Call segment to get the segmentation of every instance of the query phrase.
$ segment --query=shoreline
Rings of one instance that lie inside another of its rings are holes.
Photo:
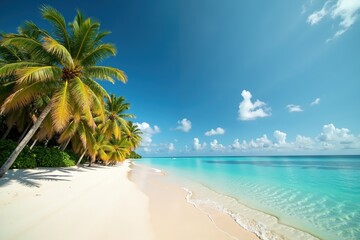
[[[274,239],[298,239],[319,240],[319,237],[301,229],[295,227],[286,223],[282,222],[275,216],[260,210],[250,207],[236,199],[226,195],[224,195],[198,183],[203,188],[206,188],[206,191],[211,191],[212,196],[208,195],[205,201],[198,198],[196,195],[200,191],[199,186],[195,187],[195,193],[192,189],[193,185],[190,190],[181,183],[179,182],[182,180],[177,177],[175,179],[158,169],[152,168],[152,167],[132,162],[132,170],[129,174],[141,171],[142,182],[146,181],[146,186],[141,186],[138,179],[129,179],[135,182],[138,186],[150,199],[150,207],[151,205],[151,200],[160,198],[147,189],[154,188],[154,184],[167,189],[183,189],[186,193],[178,193],[182,197],[177,197],[179,201],[183,201],[195,207],[197,211],[199,211],[208,216],[208,217],[215,225],[219,223],[224,226],[222,223],[224,218],[232,219],[227,223],[233,227],[235,222],[235,228],[240,228],[247,234],[249,233],[253,235],[244,239],[252,239],[255,235],[255,239],[273,240]],[[231,206],[223,205],[222,201],[216,202],[210,199],[215,199],[220,200],[218,195],[220,195],[233,203],[236,202],[237,205],[242,207],[239,209],[235,209]],[[217,217],[220,215],[223,217],[219,220],[218,219],[212,220],[213,215]],[[226,233],[230,233],[235,230],[230,228],[228,231],[223,231]],[[242,234],[238,238],[234,237],[230,239],[242,239],[243,231]]]
[[[151,222],[157,239],[161,240],[172,239],[176,240],[187,239],[197,239],[216,240],[223,239],[240,240],[244,239],[251,240],[258,240],[259,238],[253,233],[243,228],[232,218],[228,215],[214,209],[206,209],[206,211],[200,208],[190,200],[192,194],[187,190],[166,181],[164,173],[156,169],[153,169],[132,163],[132,171],[129,172],[129,179],[136,183],[137,187],[149,197],[149,202]]]

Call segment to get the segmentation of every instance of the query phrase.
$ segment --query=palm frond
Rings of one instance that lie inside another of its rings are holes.
[[[98,33],[94,41],[95,46],[96,45],[100,43],[101,43],[102,38],[103,38],[111,33],[110,31],[103,31],[99,33]]]
[[[127,78],[124,72],[119,69],[110,67],[102,66],[93,66],[85,69],[84,73],[86,77],[91,77],[102,80],[102,79],[107,80],[108,80],[113,83],[114,83],[113,77],[125,83],[127,82]]]
[[[43,6],[41,9],[42,17],[52,23],[53,26],[55,31],[54,32],[55,35],[60,42],[60,43],[64,45],[69,52],[71,52],[70,40],[69,35],[67,31],[66,23],[64,17],[55,9],[49,6]]]
[[[7,45],[9,46],[4,46],[0,45],[0,59],[6,63],[13,62],[21,60],[21,58],[18,50],[13,48],[14,47]],[[1,40],[0,42],[1,44]]]
[[[55,66],[38,66],[34,67],[27,67],[19,69],[16,72],[17,78],[18,76],[17,82],[20,84],[24,83],[41,82],[53,81],[59,79],[60,79],[62,73],[60,68]]]
[[[90,78],[82,78],[83,81],[91,90],[98,98],[102,98],[104,97],[108,99],[110,99],[110,97],[106,90],[98,83],[92,79]]]
[[[96,34],[99,29],[100,25],[99,23],[95,22],[93,23],[90,18],[89,18],[84,21],[81,24],[79,28],[77,33],[75,33],[76,38],[74,51],[75,50],[77,52],[74,58],[79,60],[82,58],[83,54],[90,50],[91,50],[90,46],[93,46],[94,39],[96,38]]]
[[[51,114],[52,117],[55,130],[59,132],[63,130],[65,128],[69,121],[71,117],[72,109],[71,98],[68,81],[64,82],[62,87],[54,94],[53,99],[53,104]]]
[[[36,67],[42,66],[41,64],[34,62],[23,61],[19,62],[10,63],[3,65],[0,69],[0,77],[8,76],[13,75],[14,75],[17,70],[32,66],[38,66]]]
[[[105,110],[103,98],[100,98],[93,93],[93,102],[92,111],[95,115],[96,117],[94,119],[95,122],[105,122]]]
[[[76,77],[70,81],[70,91],[72,98],[77,104],[83,112],[87,112],[90,111],[90,107],[92,104],[93,99],[91,95],[89,87],[85,84],[83,83],[79,77]]]
[[[83,66],[87,66],[94,65],[98,62],[110,56],[114,56],[116,53],[116,49],[114,45],[112,44],[102,44],[100,45],[91,51],[85,54],[84,55],[80,61],[80,62]]]
[[[17,90],[8,97],[5,100],[1,108],[0,114],[1,113],[6,113],[13,110],[23,107],[29,104],[40,95],[46,93],[45,91],[44,93],[44,87],[45,89],[44,83],[40,82],[35,82],[35,83],[28,85]]]
[[[69,67],[73,68],[74,67],[74,63],[70,53],[67,48],[58,42],[54,39],[49,37],[44,37],[43,40],[43,45],[46,50],[50,53],[57,57],[63,65]]]
[[[25,35],[35,40],[40,41],[40,36],[51,36],[44,30],[39,28],[36,24],[31,21],[25,21],[24,25],[23,25],[18,28],[18,32],[22,35]]]
[[[77,128],[78,128],[78,124],[76,122],[72,121],[71,121],[64,130],[59,137],[58,142],[60,143],[64,143],[69,139],[73,137],[76,132]]]
[[[53,122],[50,114],[46,116],[41,125],[40,129],[39,129],[37,134],[36,137],[41,141],[45,139],[51,139],[55,134],[55,132],[53,126]]]
[[[11,34],[9,34],[2,40],[1,45],[3,46],[7,46],[11,45],[17,47],[17,48],[26,50],[31,56],[32,54],[32,58],[40,59],[44,60],[41,62],[45,62],[51,58],[47,52],[45,50],[40,42],[36,40],[26,36]]]
[[[11,94],[13,89],[14,89],[16,82],[14,81],[9,81],[11,82],[6,82],[1,84],[0,87],[0,105],[2,105],[3,101]]]

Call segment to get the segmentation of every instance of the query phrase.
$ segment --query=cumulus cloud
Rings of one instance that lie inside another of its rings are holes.
[[[205,132],[205,135],[208,136],[218,135],[222,135],[226,132],[225,131],[223,128],[219,127],[218,128],[214,129],[216,130],[212,129],[209,131]]]
[[[287,107],[289,112],[302,112],[303,110],[302,111],[301,106],[292,104],[290,104],[285,107]]]
[[[156,125],[153,126],[155,127],[151,127],[149,123],[145,122],[141,123],[134,123],[141,131],[143,133],[142,136],[142,141],[141,146],[143,147],[148,147],[151,145],[152,141],[152,137],[155,133],[156,134],[160,133],[160,128]],[[149,149],[150,148],[146,148],[148,151]],[[144,148],[144,151],[146,151],[145,148]]]
[[[274,134],[273,134],[276,140],[276,142],[277,144],[282,145],[286,144],[286,138],[287,134],[278,130],[274,131]]]
[[[168,150],[170,151],[174,151],[175,147],[174,149],[174,144],[172,143],[171,142],[168,146]]]
[[[238,151],[251,153],[252,152],[257,152],[280,153],[278,152],[287,153],[299,153],[303,154],[307,152],[312,154],[323,153],[327,151],[332,154],[350,150],[350,153],[358,153],[360,149],[360,136],[357,136],[351,133],[349,129],[345,128],[338,128],[333,125],[335,124],[328,124],[323,126],[322,132],[315,138],[308,137],[298,134],[294,141],[287,140],[287,133],[277,130],[273,132],[274,139],[273,143],[265,134],[258,138],[249,140],[251,141],[235,139],[232,144],[228,146],[228,150],[234,151],[234,152]]]
[[[337,0],[336,2],[332,1],[326,1],[321,9],[312,13],[312,14],[308,16],[307,22],[311,25],[318,24],[324,17],[328,16],[334,19],[340,19],[339,28],[332,38],[327,40],[331,40],[340,36],[348,30],[355,22],[357,20],[360,8],[360,0]]]
[[[314,147],[314,142],[310,137],[306,137],[301,135],[297,135],[296,138],[295,142],[295,146],[300,149],[313,149]]]
[[[215,139],[211,142],[210,143],[211,150],[216,151],[221,151],[225,149],[225,148],[221,143],[220,145],[216,139]]]
[[[271,147],[272,145],[271,139],[270,141],[265,133],[264,135],[260,137],[255,139],[255,140],[253,139],[248,142],[245,139],[240,145],[240,142],[237,138],[232,145],[232,148],[235,149],[249,150],[254,149],[261,149],[265,148],[267,149]]]
[[[317,105],[320,103],[320,98],[316,98],[313,102],[312,101],[310,105],[312,105],[310,106]]]
[[[240,103],[238,112],[240,121],[241,120],[254,120],[257,118],[266,117],[271,115],[270,110],[270,109],[266,107],[266,103],[263,102],[259,100],[257,100],[253,103],[251,100],[252,96],[250,92],[246,90],[243,90],[241,94],[244,100]]]
[[[320,141],[327,142],[337,142],[341,144],[350,144],[354,142],[355,140],[355,136],[351,134],[350,135],[350,130],[346,128],[337,128],[333,125],[335,124],[326,124],[328,125],[324,125],[323,128],[322,132],[319,136],[318,138]]]
[[[239,139],[235,139],[232,145],[231,146],[232,149],[237,150],[242,148],[241,143],[240,145],[240,140]]]
[[[193,148],[195,151],[199,151],[204,149],[206,147],[206,143],[205,142],[201,144],[198,138],[194,138],[193,141]]]
[[[189,132],[192,126],[191,121],[185,118],[181,120],[180,120],[176,123],[178,123],[178,127],[177,125],[176,129],[184,132]]]

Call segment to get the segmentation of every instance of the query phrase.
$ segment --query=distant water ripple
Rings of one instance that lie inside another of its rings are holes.
[[[216,204],[217,208],[229,211],[236,220],[243,225],[252,224],[252,228],[264,235],[268,228],[276,235],[283,233],[286,235],[285,239],[313,239],[309,236],[300,234],[297,230],[285,230],[287,226],[291,226],[295,229],[299,229],[321,239],[338,240],[356,240],[360,238],[360,156],[335,156],[323,157],[311,156],[309,157],[235,157],[181,158],[174,159],[160,158],[142,159],[140,163],[146,164],[178,177],[182,184],[186,183],[185,187],[194,192],[193,201],[203,204]],[[243,206],[248,206],[253,209],[257,209],[267,214],[252,212]],[[248,220],[257,215],[256,220]],[[275,220],[268,216],[276,216]],[[264,239],[271,239],[271,237],[264,237]],[[250,211],[250,215],[245,214]]]

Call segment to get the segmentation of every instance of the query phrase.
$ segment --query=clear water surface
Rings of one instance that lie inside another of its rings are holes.
[[[136,163],[159,169],[178,180],[182,186],[193,192],[192,201],[200,206],[211,206],[232,216],[239,224],[256,233],[263,239],[308,239],[351,240],[360,239],[360,156],[310,156],[298,157],[205,157],[183,158],[144,158]]]

